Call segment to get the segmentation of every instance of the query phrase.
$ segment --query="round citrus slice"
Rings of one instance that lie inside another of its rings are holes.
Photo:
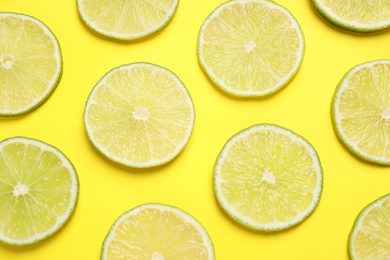
[[[357,1],[353,0],[312,0],[313,3],[318,12],[329,22],[339,28],[355,32],[366,33],[379,31],[390,27],[390,2],[386,0],[361,0]]]
[[[276,125],[264,124],[259,124],[246,129],[233,136],[225,145],[218,157],[214,170],[214,186],[217,199],[222,208],[235,220],[241,224],[254,230],[275,231],[285,229],[297,225],[306,219],[315,209],[320,201],[323,179],[322,168],[316,151],[305,139],[291,131]]]
[[[56,38],[46,25],[40,21],[32,17],[20,14],[10,13],[0,13],[0,117],[11,117],[23,115],[37,108],[45,102],[54,91],[60,80],[62,73],[62,60],[60,48]]]
[[[56,148],[40,141],[22,137],[15,137],[4,140],[0,144],[0,241],[13,246],[23,246],[37,243],[49,237],[60,230],[70,219],[77,205],[79,185],[77,174],[72,164],[64,154]]]
[[[390,165],[390,84],[390,61],[386,60],[378,60],[362,64],[351,69],[342,79],[340,83],[337,87],[332,102],[331,111],[333,127],[338,138],[346,147],[349,151],[362,160],[383,165]]]
[[[351,260],[390,259],[390,194],[388,194],[371,203],[363,209],[357,217],[349,236],[348,243],[348,252]]]
[[[288,84],[296,74],[302,62],[304,51],[304,37],[297,21],[288,10],[270,1],[262,0],[233,0],[223,4],[210,14],[201,27],[198,40],[198,55],[200,64],[212,81],[223,91],[228,94],[239,97],[259,97],[273,94]]]
[[[117,219],[111,228],[104,241],[102,248],[101,260],[128,259],[177,260],[187,259],[206,260],[211,260],[215,259],[214,248],[211,240],[207,232],[201,224],[191,216],[183,211],[177,208],[160,204],[144,204],[133,209],[125,213]]]
[[[116,68],[107,73],[97,84],[92,91],[87,102],[84,115],[85,128],[91,141],[97,149],[110,159],[121,164],[132,167],[141,168],[156,166],[169,162],[179,154],[188,142],[192,132],[195,116],[192,100],[187,90],[179,78],[170,71],[162,67],[146,63],[134,63]]]
[[[87,26],[96,32],[107,37],[122,40],[133,40],[143,38],[159,31],[169,24],[175,13],[178,5],[179,0],[77,0],[79,14]]]

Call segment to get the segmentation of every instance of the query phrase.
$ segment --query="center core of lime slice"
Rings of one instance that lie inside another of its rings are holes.
[[[14,189],[13,193],[16,197],[20,195],[24,195],[28,194],[29,190],[28,186],[25,185],[19,182],[14,188]]]
[[[154,253],[153,254],[151,260],[165,260],[165,259],[160,253],[156,252]]]
[[[255,49],[257,45],[256,44],[253,40],[249,42],[250,43],[245,44],[245,49],[247,53],[249,53]]]
[[[382,118],[388,120],[386,119],[390,119],[390,107],[386,107],[383,111],[382,116]]]
[[[143,107],[140,107],[136,109],[135,110],[133,113],[134,118],[138,120],[147,120],[149,117],[149,113],[147,109]]]
[[[276,183],[275,176],[270,172],[266,170],[265,171],[263,174],[263,180],[270,184],[274,184]]]
[[[5,54],[6,55],[2,55],[1,59],[1,63],[3,67],[7,69],[11,68],[14,63],[14,59],[9,55]]]

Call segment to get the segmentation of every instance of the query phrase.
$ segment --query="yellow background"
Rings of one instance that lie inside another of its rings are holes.
[[[70,158],[78,172],[80,183],[79,203],[72,219],[61,231],[46,241],[27,248],[16,248],[0,245],[0,259],[67,259],[99,259],[102,242],[110,227],[119,215],[142,203],[157,202],[179,207],[196,217],[208,231],[214,243],[217,259],[223,260],[260,259],[347,259],[347,237],[354,220],[361,209],[375,199],[390,192],[390,169],[362,162],[351,155],[340,143],[333,132],[330,117],[330,102],[336,86],[344,74],[355,65],[376,59],[389,58],[390,31],[361,36],[336,29],[319,16],[309,0],[274,0],[289,9],[299,22],[305,36],[306,46],[303,63],[295,79],[284,89],[269,98],[250,100],[234,99],[223,94],[208,79],[201,69],[197,59],[197,39],[199,29],[204,19],[225,0],[181,0],[172,22],[160,33],[146,40],[135,42],[117,42],[100,37],[92,33],[79,18],[75,0],[0,0],[0,10],[27,14],[42,20],[56,35],[62,49],[64,67],[62,80],[54,93],[45,104],[33,112],[21,118],[0,120],[0,140],[14,136],[24,136],[39,139],[58,147]],[[324,173],[324,190],[319,206],[311,216],[301,224],[289,230],[273,233],[255,232],[238,225],[225,214],[215,199],[212,178],[214,163],[219,152],[228,138],[241,130],[257,123],[274,123],[290,129],[303,136],[316,148],[322,162]],[[165,166],[146,170],[138,170],[122,167],[110,162],[94,149],[87,137],[83,124],[84,105],[91,90],[99,79],[112,68],[125,64],[142,61],[149,62],[166,67],[178,75],[190,92],[196,109],[196,119],[193,134],[187,146],[175,160]]]

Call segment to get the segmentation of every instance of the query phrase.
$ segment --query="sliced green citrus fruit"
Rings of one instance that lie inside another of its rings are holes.
[[[357,217],[350,233],[348,241],[348,252],[351,260],[390,259],[390,194],[388,194],[371,203],[363,209]]]
[[[45,102],[54,91],[60,80],[62,73],[62,60],[60,48],[56,38],[46,25],[40,21],[32,17],[20,14],[10,13],[0,13],[0,117],[10,117],[23,115],[37,108]]]
[[[198,40],[198,56],[200,64],[212,81],[223,91],[231,95],[241,97],[259,97],[273,94],[289,83],[296,74],[301,64],[304,53],[304,37],[297,21],[288,10],[270,1],[262,0],[232,0],[221,5],[209,15],[201,27]]]
[[[39,242],[49,237],[58,231],[68,222],[74,211],[77,203],[79,186],[77,174],[69,159],[57,148],[37,140],[21,137],[13,137],[0,142],[0,241],[13,246],[24,246]]]
[[[387,0],[358,0],[360,1],[352,0],[312,0],[313,3],[318,12],[329,22],[339,28],[355,32],[368,33],[383,30],[390,27],[390,2]]]
[[[320,201],[323,179],[322,168],[316,151],[305,139],[291,131],[276,125],[264,124],[259,124],[246,129],[233,136],[225,145],[219,155],[214,168],[214,186],[217,199],[222,208],[235,220],[243,225],[255,230],[274,231],[285,229],[297,225],[307,218],[315,209]]]
[[[168,25],[176,11],[179,0],[77,0],[79,14],[86,25],[94,31],[107,37],[122,40],[133,40],[143,38],[159,31]]]
[[[187,213],[177,208],[160,204],[144,204],[133,209],[125,213],[118,218],[112,226],[103,243],[101,257],[102,260],[133,259],[172,260],[194,259],[198,260],[210,260],[215,259],[214,248],[211,240],[207,232],[199,222]]]
[[[383,165],[390,165],[390,65],[390,61],[386,60],[378,60],[362,64],[351,69],[342,79],[340,83],[337,87],[332,101],[331,112],[334,131],[339,139],[346,147],[349,151],[362,160]]]
[[[189,93],[179,78],[167,69],[156,65],[145,63],[134,63],[116,68],[107,73],[97,84],[92,91],[87,102],[84,115],[85,128],[93,145],[107,157],[112,160],[127,166],[139,168],[156,166],[169,162],[179,154],[188,142],[192,132],[195,116],[193,104]]]

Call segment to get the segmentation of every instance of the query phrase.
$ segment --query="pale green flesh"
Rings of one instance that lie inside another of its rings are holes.
[[[163,259],[168,260],[193,259],[204,260],[210,259],[210,255],[204,243],[205,243],[203,236],[196,227],[179,215],[171,211],[163,211],[156,208],[146,208],[136,214],[132,214],[122,221],[116,229],[113,239],[106,247],[106,260],[134,259],[157,260]]]
[[[164,23],[168,15],[170,15],[177,1],[173,0],[102,0],[79,0],[80,3],[79,8],[84,18],[91,27],[99,31],[110,34],[114,36],[116,35],[120,37],[130,37],[145,34],[145,32],[150,31]]]
[[[61,68],[60,55],[58,47],[54,44],[53,40],[41,26],[31,18],[9,14],[5,15],[0,15],[0,113],[22,113],[30,107],[46,97],[48,90],[55,84]]]
[[[318,179],[312,156],[303,145],[298,142],[293,142],[287,135],[267,130],[262,130],[250,134],[237,140],[230,148],[222,163],[219,176],[221,184],[220,189],[224,201],[240,215],[250,219],[252,223],[263,225],[282,223],[294,220],[311,205],[316,196],[314,192],[317,187]]]
[[[59,158],[51,152],[40,148],[34,145],[17,142],[4,146],[0,152],[0,237],[13,240],[22,240],[31,238],[50,229],[67,210],[71,201],[71,194],[72,180],[68,169],[64,166]]]
[[[390,218],[389,220],[390,212],[390,199],[388,198],[379,205],[372,208],[362,216],[361,225],[353,227],[356,229],[352,238],[353,243],[352,248],[353,253],[357,260],[390,259]]]
[[[297,64],[301,61],[303,40],[299,26],[284,12],[265,2],[249,1],[245,3],[238,2],[226,6],[208,20],[200,36],[201,59],[210,76],[226,90],[236,93],[259,93],[271,90],[279,85],[295,72]]]
[[[349,21],[367,25],[390,20],[390,2],[386,0],[362,0],[358,1],[354,0],[320,0],[326,7],[330,8],[333,14],[338,17],[347,21]]]
[[[370,156],[378,158],[390,159],[390,78],[389,74],[390,70],[390,64],[386,63],[379,63],[369,67],[364,67],[355,72],[349,79],[347,85],[340,95],[338,102],[338,107],[339,115],[337,115],[341,130],[347,139],[346,142],[352,144],[358,152],[360,151]]]

